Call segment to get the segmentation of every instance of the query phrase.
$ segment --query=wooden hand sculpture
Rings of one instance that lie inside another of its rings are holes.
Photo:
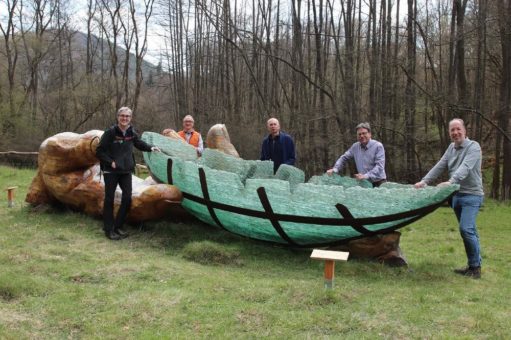
[[[25,201],[33,205],[48,204],[59,202],[73,209],[95,216],[101,216],[103,208],[104,192],[104,182],[100,172],[98,160],[95,155],[96,148],[103,131],[92,130],[82,134],[68,132],[60,133],[45,140],[40,146],[38,158],[38,171],[32,182]],[[132,175],[132,205],[127,218],[129,222],[134,223],[161,218],[170,213],[181,213],[182,194],[176,186],[164,184],[158,184],[149,178],[145,180]],[[117,190],[115,200],[115,209],[119,208],[121,190]]]

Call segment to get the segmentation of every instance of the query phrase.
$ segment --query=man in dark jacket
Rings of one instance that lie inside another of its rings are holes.
[[[133,154],[133,145],[140,150],[148,152],[155,151],[160,151],[160,149],[150,145],[141,140],[131,125],[132,113],[131,109],[127,107],[121,107],[117,113],[117,124],[111,127],[105,131],[96,150],[96,154],[100,161],[100,165],[104,175],[105,189],[105,194],[103,212],[104,225],[103,229],[107,238],[115,241],[128,236],[127,232],[122,229],[127,214],[131,205],[132,187],[132,181],[131,174],[135,167],[135,162]],[[117,184],[122,192],[121,204],[115,220],[113,214],[114,200]]]
[[[276,173],[278,168],[282,164],[294,165],[296,159],[294,143],[291,136],[280,130],[280,126],[279,121],[275,118],[270,118],[267,122],[267,127],[269,132],[268,136],[264,138],[261,149],[261,160],[272,160],[274,164],[274,173]]]

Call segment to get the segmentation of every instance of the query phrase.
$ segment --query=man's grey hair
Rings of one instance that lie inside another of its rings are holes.
[[[183,119],[183,122],[188,120],[192,122],[194,122],[194,118],[190,115],[186,115]]]
[[[358,131],[358,129],[364,128],[362,129],[367,129],[368,132],[371,132],[371,127],[369,123],[368,122],[364,122],[362,123],[361,123],[357,125],[355,130]]]
[[[122,107],[117,111],[117,115],[119,115],[124,112],[128,113],[128,114],[132,115],[132,110],[128,107]]]
[[[449,125],[453,122],[457,121],[457,122],[461,123],[462,126],[465,127],[465,125],[464,121],[460,118],[454,118],[450,120],[448,125]]]

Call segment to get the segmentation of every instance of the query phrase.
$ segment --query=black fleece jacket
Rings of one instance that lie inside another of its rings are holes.
[[[152,147],[152,146],[141,140],[131,125],[124,135],[118,125],[114,125],[105,131],[96,150],[96,156],[99,157],[101,169],[106,172],[125,173],[133,172],[135,166],[135,162],[133,152],[133,146],[142,151],[150,152]],[[114,160],[116,164],[115,170],[110,166]]]

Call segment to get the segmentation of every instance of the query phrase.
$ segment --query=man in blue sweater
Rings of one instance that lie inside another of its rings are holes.
[[[270,134],[264,138],[261,150],[261,160],[272,160],[274,164],[274,173],[276,173],[278,168],[282,164],[294,165],[296,159],[294,143],[291,136],[280,130],[280,126],[279,121],[275,118],[270,118],[267,122],[267,128]]]

